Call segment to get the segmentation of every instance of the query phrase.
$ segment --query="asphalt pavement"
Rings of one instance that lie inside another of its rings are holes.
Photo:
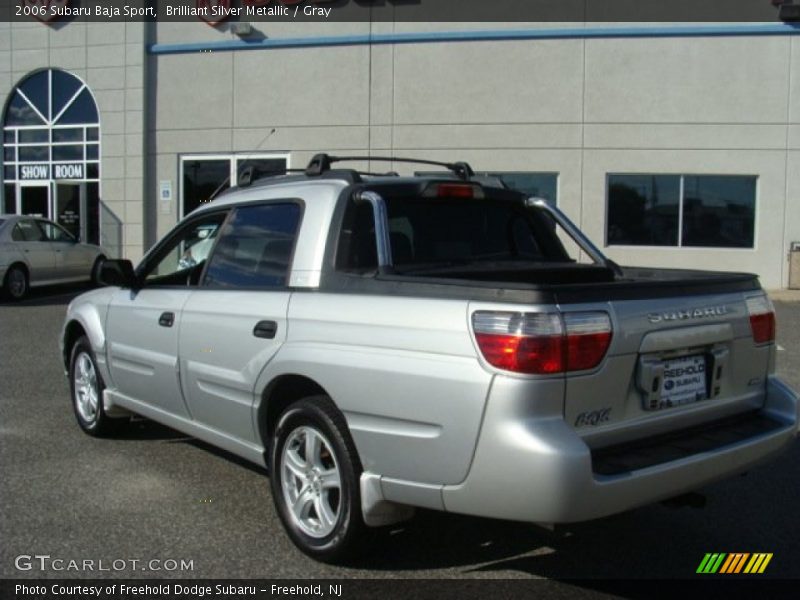
[[[769,552],[774,554],[765,577],[800,578],[800,443],[767,466],[701,490],[707,501],[705,509],[652,505],[609,518],[548,531],[530,525],[422,511],[412,521],[382,535],[369,556],[346,568],[317,563],[297,551],[286,537],[273,507],[266,473],[237,458],[151,422],[138,420],[120,438],[96,440],[83,434],[75,424],[58,347],[58,337],[67,302],[78,292],[50,288],[19,304],[0,304],[0,578],[14,577],[351,578],[548,578],[562,583],[565,596],[580,578],[583,591],[606,578],[691,578],[706,552]],[[778,303],[778,371],[796,389],[800,389],[800,300],[790,295]],[[39,554],[62,560],[62,570],[32,568],[19,571],[19,557]],[[120,566],[106,571],[69,570],[69,561],[93,560],[94,568]],[[192,562],[184,571],[167,561]]]

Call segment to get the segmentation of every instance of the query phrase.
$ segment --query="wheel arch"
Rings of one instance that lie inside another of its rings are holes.
[[[23,259],[18,258],[18,259],[14,261],[7,266],[7,271],[14,267],[22,267],[26,274],[30,275],[30,269]]]
[[[6,266],[6,274],[2,282],[1,281],[2,285],[5,285],[5,279],[12,268],[19,267],[25,272],[28,282],[28,288],[31,284],[30,275],[30,269],[26,262],[20,258],[18,258]]]
[[[82,324],[78,320],[74,319],[66,324],[64,329],[62,351],[62,358],[66,370],[69,370],[70,366],[70,358],[73,346],[80,337],[86,335],[86,332]]]
[[[104,368],[105,362],[103,358],[105,351],[105,337],[102,324],[102,320],[96,309],[89,304],[80,304],[77,309],[69,313],[63,329],[62,338],[62,355],[66,369],[69,370],[69,362],[73,345],[81,335],[85,335],[89,340],[91,346],[95,353],[100,358],[99,365],[104,379],[107,375]]]
[[[277,424],[278,418],[285,408],[294,402],[306,397],[316,395],[327,395],[336,406],[335,401],[321,385],[311,378],[297,373],[286,373],[273,378],[264,389],[261,395],[261,400],[256,409],[256,423],[257,431],[264,448],[266,465],[269,465],[268,454],[273,433]]]

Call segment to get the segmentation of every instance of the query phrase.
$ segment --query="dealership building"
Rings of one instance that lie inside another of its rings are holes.
[[[768,289],[800,285],[790,279],[790,250],[800,237],[800,28],[788,23],[600,23],[316,22],[224,21],[212,26],[199,18],[182,22],[92,22],[63,18],[44,23],[33,19],[0,23],[0,96],[3,100],[2,213],[39,214],[54,219],[84,239],[102,242],[111,255],[137,259],[181,218],[225,188],[245,164],[267,171],[301,167],[316,153],[413,157],[470,163],[475,171],[495,174],[508,184],[557,204],[612,258],[622,264],[756,272]],[[413,165],[375,163],[356,165],[374,171],[413,172]]]

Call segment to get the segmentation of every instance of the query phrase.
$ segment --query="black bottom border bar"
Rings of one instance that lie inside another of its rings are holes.
[[[181,600],[203,598],[219,600],[236,600],[250,598],[261,600],[296,599],[343,600],[379,599],[384,600],[425,600],[485,598],[498,599],[565,599],[620,598],[640,599],[679,598],[689,593],[693,597],[724,595],[727,600],[735,598],[796,598],[799,580],[758,579],[746,576],[716,576],[702,575],[694,579],[672,580],[603,580],[490,579],[354,579],[294,580],[270,579],[123,580],[107,579],[0,579],[0,597],[4,600],[82,600],[86,599],[121,600],[139,599],[156,600]]]

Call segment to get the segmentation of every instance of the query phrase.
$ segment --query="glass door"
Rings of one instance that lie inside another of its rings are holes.
[[[50,218],[50,182],[23,183],[21,182],[18,187],[18,192],[19,196],[18,203],[20,214],[46,218]]]
[[[82,216],[85,212],[86,196],[86,183],[69,183],[59,182],[55,184],[56,195],[55,208],[55,221],[66,229],[77,239],[86,240],[86,238]]]
[[[201,205],[210,201],[215,193],[219,194],[230,186],[231,162],[229,158],[216,158],[182,160],[183,178],[182,194],[183,198],[181,217],[187,215]]]

